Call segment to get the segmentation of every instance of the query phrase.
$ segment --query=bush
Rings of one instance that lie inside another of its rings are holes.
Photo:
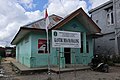
[[[115,64],[114,65],[113,61],[109,61],[106,63],[110,66],[114,66]]]
[[[113,55],[112,59],[113,63],[120,63],[120,56]]]
[[[5,50],[0,50],[0,55],[1,57],[5,57]]]
[[[120,63],[120,56],[113,55],[112,57],[109,55],[99,54],[98,56],[102,61],[103,62],[111,66],[114,66],[116,62],[117,63]]]

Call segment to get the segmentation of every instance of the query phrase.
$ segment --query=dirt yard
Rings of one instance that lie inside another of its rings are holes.
[[[71,72],[61,73],[60,76],[61,79],[60,80],[120,80],[120,67],[110,67],[110,69],[109,73],[105,73],[92,71],[91,70],[81,71],[77,71],[76,74],[76,79],[75,76],[74,72]],[[2,66],[1,70],[3,68],[4,75],[1,77],[0,76],[0,80],[47,80],[48,76],[46,72],[38,73],[34,74],[24,75],[15,74],[12,70],[11,65],[8,63],[2,63],[1,68]],[[58,74],[52,73],[51,76],[52,80],[59,80],[59,76]]]
[[[61,80],[116,80],[120,80],[120,68],[118,67],[111,67],[110,70],[110,72],[108,73],[95,72],[90,70],[86,71],[77,71],[76,76],[77,74],[76,78],[77,79],[75,79],[74,72],[71,72],[63,73],[59,76],[61,76]],[[47,74],[46,73],[40,73],[42,74],[31,75],[21,76],[17,76],[15,77],[21,80],[47,80]],[[51,76],[52,78],[52,80],[59,80],[59,78],[58,74],[53,73]]]

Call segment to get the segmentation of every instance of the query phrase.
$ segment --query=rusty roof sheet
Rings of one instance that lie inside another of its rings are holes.
[[[43,18],[41,19],[31,23],[24,26],[23,27],[33,28],[44,29],[45,29],[45,25],[46,27],[45,22],[45,18]],[[52,14],[54,15],[49,16],[49,21],[50,23],[48,28],[50,29],[55,25],[61,20],[63,19],[63,18],[59,16]]]

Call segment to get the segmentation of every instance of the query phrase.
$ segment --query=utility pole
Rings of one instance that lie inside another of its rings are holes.
[[[117,56],[119,54],[118,47],[118,39],[117,36],[118,38],[117,33],[118,33],[117,26],[117,21],[116,8],[116,0],[113,0],[113,12],[114,20],[115,32],[115,52]]]

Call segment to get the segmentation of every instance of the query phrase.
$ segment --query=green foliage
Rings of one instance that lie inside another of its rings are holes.
[[[110,66],[114,66],[116,64],[112,62],[114,61],[109,61],[106,63]]]
[[[5,57],[5,50],[0,50],[0,55],[1,57]]]
[[[114,55],[113,54],[112,61],[115,63],[120,63],[120,56],[116,55],[118,56]]]
[[[114,66],[116,62],[117,63],[120,64],[120,55],[111,55],[113,56],[100,54],[98,56],[103,62],[108,64],[110,66]]]
[[[53,80],[50,76],[47,80]]]
[[[118,58],[114,57],[116,56],[110,57],[110,55],[106,55],[100,54],[98,56],[102,61],[103,62],[109,65],[110,66],[114,66],[116,62],[117,64],[119,62],[120,64],[119,60],[120,62],[120,57]]]

